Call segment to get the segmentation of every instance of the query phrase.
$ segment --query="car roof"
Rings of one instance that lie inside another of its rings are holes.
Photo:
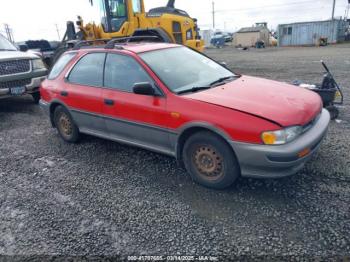
[[[103,49],[107,51],[110,50],[116,50],[120,51],[124,50],[138,54],[141,53],[159,50],[170,48],[178,47],[181,46],[177,44],[163,43],[129,43],[125,44],[116,44],[116,47],[120,47],[121,48],[109,49]],[[85,51],[83,52],[89,52],[93,51],[100,50],[104,47],[102,46],[99,46],[95,47],[85,47],[80,49]]]
[[[177,47],[181,46],[176,44],[162,43],[130,43],[128,44],[123,46],[124,49],[135,53],[140,53],[164,49]]]

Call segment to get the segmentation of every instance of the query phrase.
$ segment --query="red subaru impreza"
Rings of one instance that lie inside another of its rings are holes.
[[[77,142],[81,133],[87,134],[143,148],[173,156],[183,165],[194,180],[202,185],[214,188],[224,188],[233,184],[238,177],[276,178],[295,174],[317,150],[327,131],[330,119],[329,113],[322,109],[322,101],[316,93],[283,83],[247,76],[238,75],[209,58],[188,48],[179,45],[159,43],[130,43],[96,48],[90,47],[65,53],[54,66],[47,80],[42,83],[40,104],[63,139],[68,142]]]

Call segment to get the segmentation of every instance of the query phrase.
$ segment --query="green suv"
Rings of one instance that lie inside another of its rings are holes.
[[[48,71],[41,58],[33,53],[29,52],[25,46],[21,46],[20,50],[0,34],[0,99],[5,97],[18,96],[28,94],[32,95],[35,102],[38,103],[40,99],[39,87],[42,81],[46,78]]]

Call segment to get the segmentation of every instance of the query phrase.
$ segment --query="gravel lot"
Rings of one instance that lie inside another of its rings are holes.
[[[155,255],[211,255],[223,260],[237,256],[243,256],[247,259],[258,256],[262,259],[268,256],[302,257],[306,258],[319,257],[350,256],[350,124],[349,89],[345,89],[346,105],[341,109],[340,122],[331,123],[329,134],[317,156],[296,176],[278,180],[240,179],[234,187],[223,191],[210,190],[194,184],[183,170],[179,168],[173,159],[146,151],[91,137],[85,137],[79,144],[71,145],[62,141],[38,106],[34,105],[30,97],[0,100],[0,255],[15,255],[126,256],[134,254]],[[225,60],[230,67],[241,73],[285,81],[300,79],[309,82],[320,81],[322,69],[316,61],[322,59],[326,61],[341,85],[350,87],[350,44],[323,48],[294,48],[241,51],[230,48],[208,50],[206,54],[218,60]]]

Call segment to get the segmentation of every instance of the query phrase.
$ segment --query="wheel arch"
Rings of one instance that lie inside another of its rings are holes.
[[[50,120],[52,127],[56,127],[54,121],[54,114],[55,110],[58,106],[62,106],[63,107],[69,112],[68,107],[62,102],[58,100],[53,100],[50,104],[49,110],[50,116]]]
[[[209,132],[223,140],[231,149],[234,155],[237,157],[235,152],[231,145],[230,145],[229,141],[232,140],[228,134],[223,130],[219,128],[208,123],[200,122],[198,123],[192,123],[182,127],[178,135],[175,147],[176,158],[178,162],[182,167],[184,166],[182,156],[182,151],[185,144],[188,138],[195,134],[199,132],[205,132],[205,131]]]

